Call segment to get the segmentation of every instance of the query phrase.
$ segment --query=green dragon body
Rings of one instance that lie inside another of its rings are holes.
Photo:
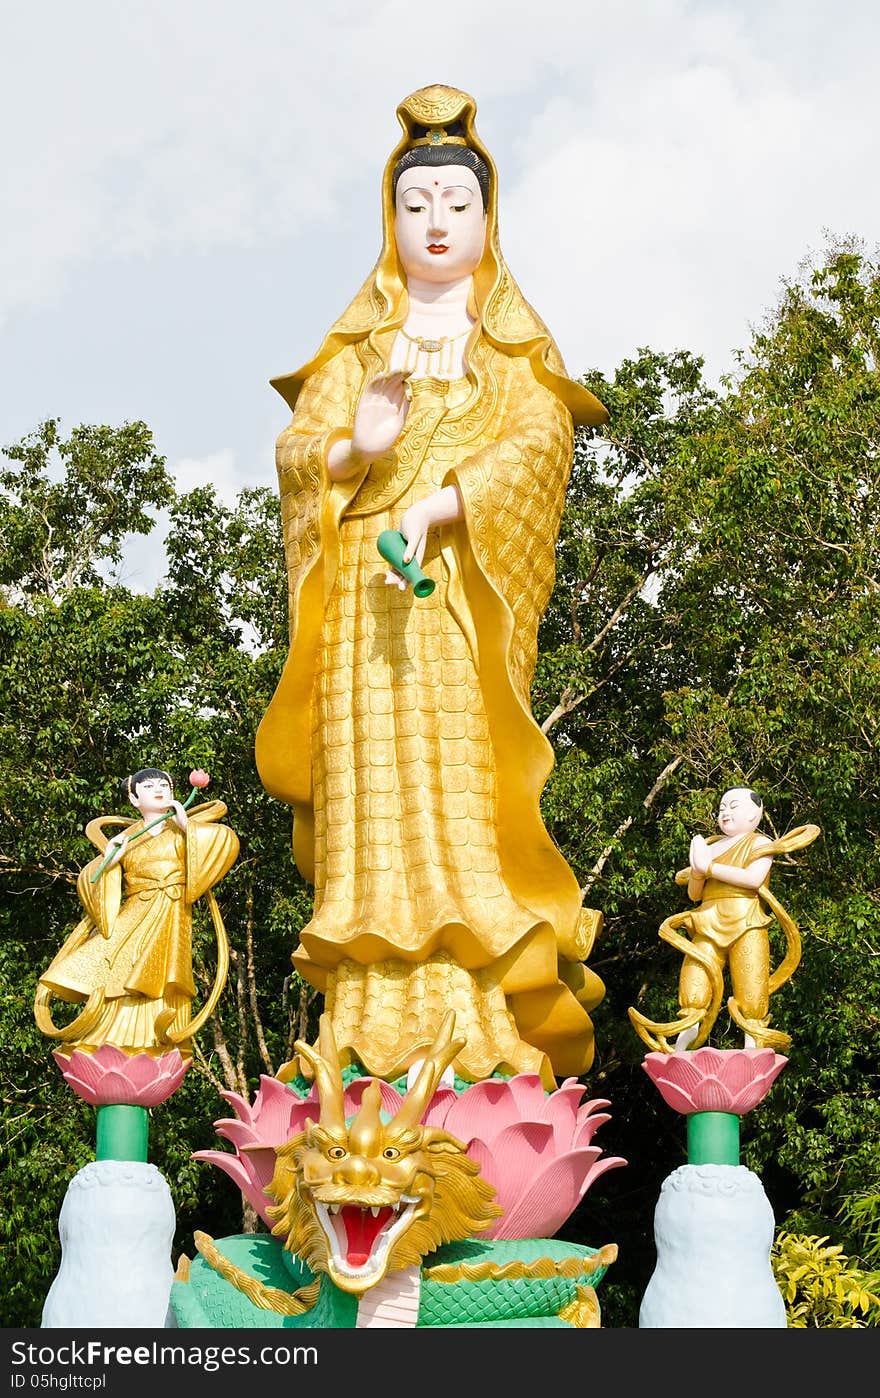
[[[416,1327],[451,1327],[599,1328],[600,1312],[595,1290],[617,1253],[613,1244],[598,1250],[561,1240],[544,1238],[485,1242],[473,1238],[443,1246],[420,1268]],[[314,1274],[297,1255],[284,1249],[280,1241],[268,1234],[241,1234],[217,1240],[206,1251],[225,1260],[226,1277],[203,1255],[180,1269],[171,1291],[171,1311],[178,1328],[354,1328],[358,1325],[359,1297],[336,1286],[326,1273]],[[316,1293],[313,1302],[296,1315],[271,1308],[303,1290]],[[243,1288],[260,1298],[258,1305]]]

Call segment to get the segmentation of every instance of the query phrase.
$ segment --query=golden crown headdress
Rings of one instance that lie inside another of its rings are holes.
[[[468,141],[462,136],[450,134],[444,127],[430,127],[424,136],[413,139],[409,142],[410,148],[426,145],[431,146],[444,145],[448,144],[466,146]]]

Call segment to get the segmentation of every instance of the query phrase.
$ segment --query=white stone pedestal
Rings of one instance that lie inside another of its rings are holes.
[[[70,1181],[59,1216],[59,1232],[62,1248],[62,1263],[47,1295],[42,1314],[42,1328],[165,1328],[173,1272],[171,1253],[176,1221],[175,1211],[167,1181],[153,1164],[102,1159],[85,1165]]]
[[[772,1210],[759,1177],[742,1165],[683,1165],[671,1173],[663,1183],[654,1218],[657,1263],[642,1300],[638,1328],[787,1328],[784,1301],[772,1273],[769,1257],[776,1226]]]

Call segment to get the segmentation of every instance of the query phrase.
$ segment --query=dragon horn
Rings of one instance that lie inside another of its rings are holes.
[[[374,1077],[364,1091],[360,1107],[349,1128],[349,1148],[353,1153],[366,1155],[375,1154],[377,1149],[376,1145],[381,1129],[381,1089],[379,1083]]]
[[[320,1123],[330,1128],[345,1129],[344,1090],[338,1052],[330,1018],[326,1013],[320,1017],[318,1045],[314,1048],[303,1041],[297,1041],[294,1046],[296,1053],[312,1067],[317,1084],[320,1103]]]
[[[446,1067],[452,1062],[456,1055],[466,1044],[466,1039],[452,1039],[455,1022],[455,1012],[451,1010],[444,1016],[436,1037],[421,1067],[416,1080],[395,1117],[395,1126],[408,1127],[418,1125]]]

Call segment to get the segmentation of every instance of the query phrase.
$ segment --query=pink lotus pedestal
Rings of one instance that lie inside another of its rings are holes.
[[[171,1254],[177,1218],[168,1183],[156,1166],[147,1162],[149,1110],[167,1100],[179,1086],[192,1061],[177,1050],[156,1057],[146,1054],[131,1055],[105,1044],[92,1053],[55,1051],[53,1056],[72,1091],[96,1109],[96,1159],[79,1170],[68,1185],[59,1216],[61,1263],[44,1302],[41,1327],[67,1329],[164,1328],[174,1271]]]
[[[688,1163],[693,1164],[739,1164],[739,1119],[762,1101],[788,1060],[771,1049],[718,1050],[705,1046],[697,1050],[668,1054],[653,1052],[646,1055],[642,1065],[668,1105],[688,1118]]]
[[[663,1183],[654,1218],[657,1264],[641,1302],[639,1328],[786,1328],[785,1307],[769,1263],[776,1222],[759,1177],[739,1163],[740,1119],[762,1101],[788,1060],[771,1049],[718,1050],[706,1047],[690,1052],[648,1053],[642,1063],[667,1105],[687,1117],[688,1163],[672,1172]]]
[[[70,1055],[55,1049],[53,1055],[67,1083],[77,1095],[97,1109],[96,1134],[96,1159],[147,1161],[148,1110],[167,1100],[180,1085],[192,1061],[176,1049],[157,1057],[145,1053],[127,1054],[119,1048],[104,1044],[93,1052],[74,1050]]]

